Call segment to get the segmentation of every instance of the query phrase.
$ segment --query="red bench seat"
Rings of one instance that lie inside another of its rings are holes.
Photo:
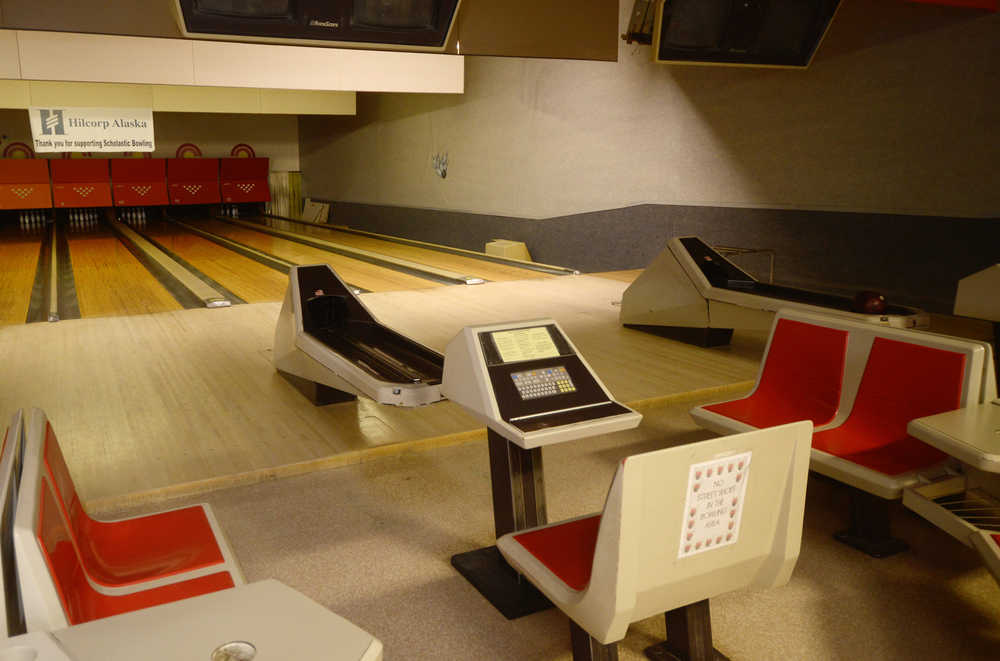
[[[57,499],[79,549],[83,566],[92,581],[110,587],[134,585],[142,582],[162,579],[186,572],[229,569],[240,575],[211,511],[204,506],[198,505],[114,521],[100,521],[89,516],[82,505],[52,426],[46,422],[43,454],[46,470],[53,483]]]
[[[919,475],[949,459],[944,453],[908,435],[906,428],[911,420],[977,403],[992,389],[984,383],[990,373],[991,349],[986,343],[911,330],[882,327],[834,316],[781,311],[776,317],[755,391],[745,399],[697,407],[690,412],[700,425],[726,434],[784,421],[788,415],[810,416],[819,427],[813,435],[811,469],[852,487],[852,527],[837,538],[879,557],[904,549],[906,544],[889,537],[887,501],[901,498],[904,488],[919,481]]]
[[[192,579],[119,595],[103,593],[94,588],[88,580],[57,502],[49,477],[45,476],[34,485],[38,491],[36,537],[67,623],[72,625],[233,587],[235,583],[228,572],[219,572]],[[29,631],[36,629],[38,621],[29,619]],[[20,564],[25,555],[21,554],[18,558]],[[29,566],[31,561],[25,558]]]
[[[513,538],[527,551],[534,556],[556,576],[572,589],[579,591],[584,589],[590,580],[601,515],[597,514],[556,524],[522,533],[514,533]]]
[[[777,320],[755,389],[749,396],[740,399],[704,406],[704,410],[744,424],[749,428],[763,428],[800,420],[810,420],[817,428],[832,421],[839,407],[847,344],[847,331],[783,318]]]

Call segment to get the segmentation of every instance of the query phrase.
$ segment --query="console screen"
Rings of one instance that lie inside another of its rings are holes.
[[[545,326],[534,327],[503,331],[495,331],[490,334],[501,360],[505,363],[560,356],[559,351],[548,330]]]
[[[559,365],[556,366],[512,373],[511,377],[522,399],[527,400],[568,393],[575,392],[576,388],[565,367]]]

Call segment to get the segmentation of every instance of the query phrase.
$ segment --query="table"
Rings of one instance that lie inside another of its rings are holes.
[[[994,401],[963,408],[935,415],[914,419],[908,425],[907,430],[911,435],[972,466],[989,473],[1000,473],[1000,406]]]
[[[28,658],[37,661],[155,661],[220,660],[212,654],[219,646],[236,641],[250,642],[256,649],[255,661],[287,661],[293,659],[312,659],[334,661],[381,661],[382,645],[379,640],[295,590],[271,579],[209,594],[94,621],[47,633],[34,632],[0,642],[0,661],[21,661]],[[233,661],[247,657],[232,656]],[[29,655],[33,648],[38,656]]]

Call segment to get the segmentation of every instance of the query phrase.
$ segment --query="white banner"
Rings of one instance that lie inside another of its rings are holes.
[[[35,152],[152,152],[155,148],[152,111],[148,108],[30,107],[29,114]]]

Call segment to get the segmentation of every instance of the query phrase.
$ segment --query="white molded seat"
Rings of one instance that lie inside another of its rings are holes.
[[[21,476],[13,525],[13,539],[18,579],[27,631],[50,631],[71,625],[229,588],[245,582],[241,574],[230,571],[224,563],[194,572],[177,572],[161,577],[120,587],[107,587],[94,580],[83,564],[80,547],[88,545],[91,540],[76,535],[66,516],[55,481],[47,467],[43,447],[47,426],[43,412],[36,409],[29,415],[25,437]],[[136,540],[138,544],[149,540]]]
[[[16,507],[23,442],[23,412],[19,409],[13,416],[5,432],[0,449],[0,587],[5,598],[0,599],[0,638],[24,633],[24,618],[20,603],[20,591],[16,580],[8,580],[15,576],[15,557],[13,541],[13,523]]]
[[[244,583],[241,570],[221,528],[207,504],[199,504],[114,520],[100,520],[90,517],[84,508],[77,492],[54,430],[41,409],[32,409],[27,418],[25,428],[25,450],[30,456],[40,455],[39,469],[45,472],[51,483],[60,509],[68,524],[72,542],[80,555],[81,563],[90,581],[110,594],[120,594],[147,589],[154,586],[223,571],[229,572],[236,583]]]
[[[599,645],[609,645],[623,638],[629,624],[655,614],[680,608],[735,589],[775,587],[788,582],[799,553],[810,451],[812,423],[801,422],[669,448],[626,458],[617,469],[602,514],[508,534],[498,540],[498,548],[510,564],[527,577]]]

